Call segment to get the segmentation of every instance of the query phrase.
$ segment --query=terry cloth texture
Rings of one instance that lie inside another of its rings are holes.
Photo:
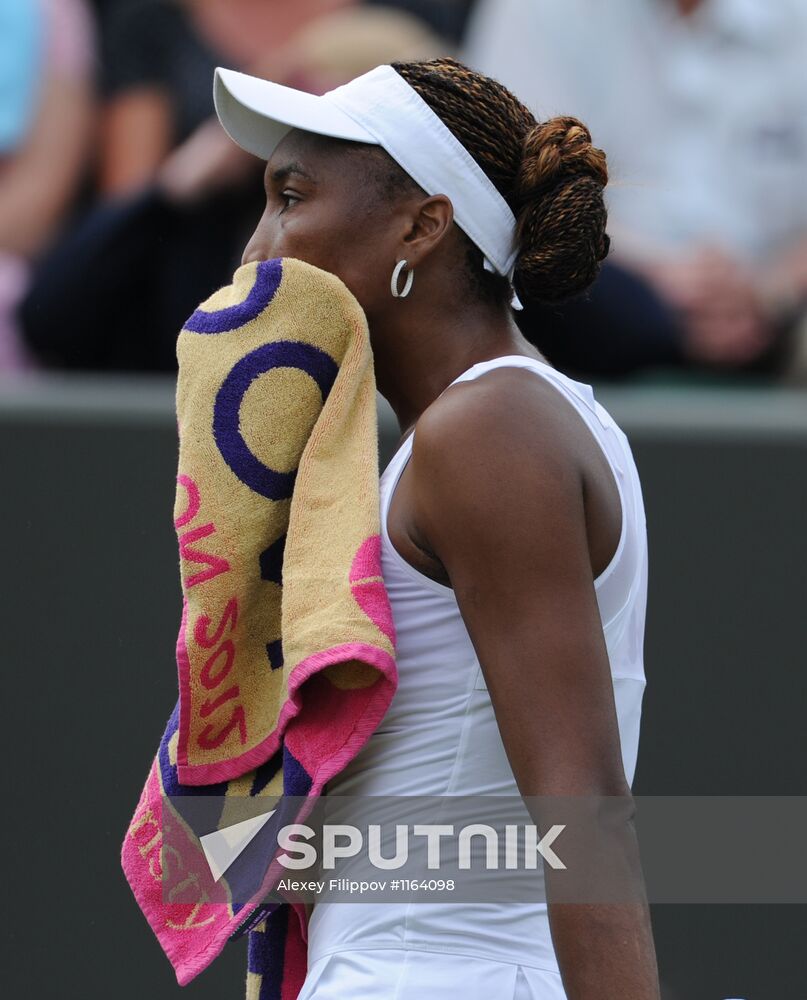
[[[179,336],[177,399],[179,462],[174,517],[179,547],[183,608],[176,653],[180,697],[167,725],[122,847],[122,867],[140,906],[184,986],[211,963],[231,938],[250,932],[248,989],[254,997],[295,1000],[306,974],[307,916],[300,901],[265,899],[283,873],[276,862],[246,896],[231,874],[215,882],[190,821],[192,801],[214,803],[216,831],[259,813],[256,798],[291,803],[293,811],[279,807],[267,832],[303,819],[326,783],[354,757],[385,715],[397,685],[394,624],[381,572],[376,390],[366,317],[340,279],[300,261],[285,258],[246,265],[190,317]]]

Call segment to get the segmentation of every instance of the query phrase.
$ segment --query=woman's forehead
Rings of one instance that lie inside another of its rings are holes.
[[[314,182],[318,177],[337,167],[344,168],[344,158],[352,151],[350,147],[358,148],[358,144],[296,129],[292,129],[280,142],[267,163],[266,173],[268,178],[278,171],[296,174]]]

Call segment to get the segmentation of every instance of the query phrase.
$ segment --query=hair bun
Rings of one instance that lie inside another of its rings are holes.
[[[558,302],[584,291],[595,279],[611,243],[606,232],[607,214],[603,194],[608,178],[606,154],[593,145],[589,129],[574,117],[556,117],[531,128],[525,137],[515,193],[520,251],[515,270],[516,289],[535,301]]]
[[[605,152],[593,146],[590,132],[582,122],[572,117],[556,117],[533,127],[526,136],[518,181],[518,186],[523,194],[533,194],[539,189],[556,184],[562,177],[579,176],[588,176],[605,187],[608,177]]]

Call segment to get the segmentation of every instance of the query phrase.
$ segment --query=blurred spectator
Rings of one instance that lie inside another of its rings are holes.
[[[20,337],[14,311],[28,284],[30,265],[49,242],[74,199],[83,178],[88,155],[92,121],[93,28],[89,13],[81,0],[4,0],[0,22],[0,70],[3,82],[0,115],[0,370],[13,371],[35,366]]]
[[[46,365],[83,369],[175,371],[175,343],[179,328],[198,302],[229,279],[264,202],[259,163],[246,156],[235,162],[220,152],[224,144],[208,120],[212,113],[213,68],[219,64],[255,71],[255,60],[271,59],[302,25],[322,12],[345,6],[350,0],[299,0],[293,6],[280,0],[120,0],[107,9],[105,24],[104,108],[99,151],[99,204],[53,247],[38,269],[35,282],[19,311],[26,343]],[[194,170],[180,183],[161,183],[163,169],[176,181],[175,152],[186,167],[193,162]]]
[[[389,8],[397,8],[415,16],[427,24],[442,38],[457,46],[464,36],[468,19],[474,6],[475,0],[365,0],[370,5],[379,5]]]
[[[115,114],[128,115],[131,129],[153,137],[143,142],[148,151],[110,157],[105,175],[106,203],[101,205],[48,256],[21,311],[27,341],[48,364],[71,368],[175,371],[175,339],[184,320],[201,300],[228,281],[263,209],[262,163],[236,147],[211,117],[213,68],[217,64],[238,65],[230,55],[210,56],[206,65],[197,48],[188,82],[184,114],[178,112],[182,102],[169,97],[182,91],[182,81],[132,89],[128,111],[123,104]],[[332,88],[384,61],[437,56],[447,47],[419,21],[400,11],[386,11],[326,0],[316,18],[312,3],[301,3],[295,32],[290,23],[260,47],[253,36],[243,50],[246,71],[314,92]],[[145,0],[141,9],[162,10],[160,17],[186,17],[179,9],[158,0]],[[143,34],[141,65],[154,56],[149,34]],[[198,0],[187,13],[220,7],[217,0]],[[193,109],[191,99],[203,86],[207,104]],[[183,38],[177,52],[187,43],[187,34],[170,34],[165,21],[163,40]],[[163,127],[155,128],[159,95]],[[172,152],[173,136],[188,136]],[[176,115],[169,129],[165,124],[169,112]],[[129,141],[125,134],[120,137],[121,150]],[[173,63],[167,57],[162,64],[167,70]],[[162,134],[162,146],[151,140]],[[118,132],[117,123],[106,134]]]
[[[609,195],[613,256],[589,297],[557,310],[528,307],[518,321],[558,366],[586,372],[620,374],[651,364],[676,364],[721,369],[783,372],[792,363],[796,324],[807,303],[807,201],[802,190],[807,172],[807,4],[795,0],[613,0],[606,4],[593,0],[481,0],[469,31],[466,60],[514,89],[542,119],[556,113],[576,114],[590,126],[594,140],[608,152],[612,181]]]
[[[124,0],[109,13],[105,35],[104,88],[106,96],[101,143],[100,187],[103,194],[118,195],[138,190],[151,181],[167,155],[212,113],[212,78],[215,65],[226,65],[257,74],[304,24],[329,11],[352,4],[352,0],[202,0]]]
[[[361,6],[335,12],[311,22],[290,41],[273,67],[265,66],[266,74],[284,83],[314,93],[324,93],[381,64],[392,62],[431,58],[448,53],[452,46],[429,28],[425,21],[393,6],[385,5]]]
[[[0,157],[12,152],[23,138],[33,113],[37,76],[40,65],[39,56],[42,22],[40,7],[25,0],[6,0],[0,8]]]

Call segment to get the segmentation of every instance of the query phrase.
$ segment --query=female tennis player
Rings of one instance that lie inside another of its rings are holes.
[[[381,480],[382,566],[397,629],[399,686],[380,728],[327,790],[338,795],[405,796],[495,795],[619,797],[630,807],[644,685],[643,648],[647,578],[646,523],[639,479],[627,439],[587,386],[559,373],[520,333],[511,316],[519,296],[552,303],[581,292],[592,282],[608,249],[603,191],[607,181],[606,157],[575,118],[536,119],[507,89],[451,59],[380,67],[323,96],[314,96],[223,69],[216,72],[216,107],[223,125],[236,142],[266,160],[266,207],[242,261],[294,256],[338,275],[358,299],[368,318],[377,384],[395,412],[403,437]],[[593,905],[551,901],[543,904],[315,903],[310,917],[308,974],[299,1000],[563,1000],[654,1000],[660,993],[649,916],[645,902]],[[628,807],[624,847],[614,863],[633,873],[640,864]]]

